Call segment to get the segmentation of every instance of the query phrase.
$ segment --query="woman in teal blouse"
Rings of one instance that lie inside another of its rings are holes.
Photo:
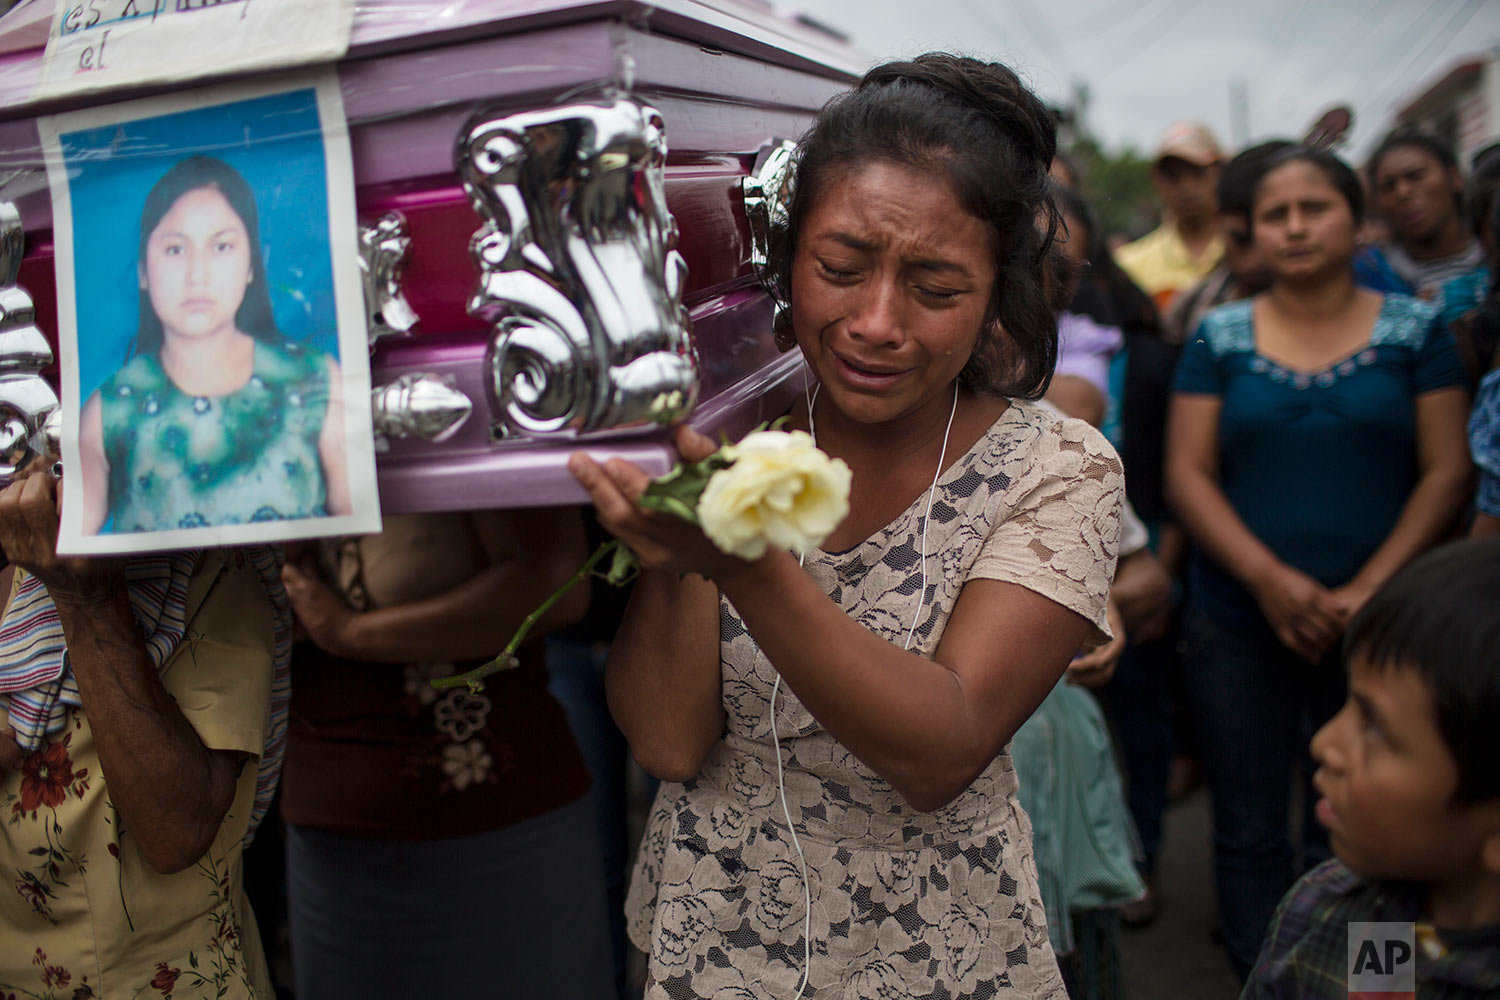
[[[1406,296],[1383,295],[1355,287],[1352,263],[1363,206],[1359,181],[1348,167],[1328,153],[1293,148],[1270,163],[1258,184],[1251,217],[1253,239],[1274,273],[1269,292],[1210,312],[1180,361],[1169,421],[1167,476],[1168,495],[1197,548],[1189,573],[1189,619],[1185,629],[1188,682],[1213,799],[1216,873],[1226,945],[1240,975],[1248,973],[1276,904],[1294,878],[1294,845],[1288,831],[1288,784],[1311,733],[1339,708],[1345,693],[1336,650],[1347,620],[1397,568],[1445,536],[1467,498],[1470,467],[1465,447],[1466,379],[1450,336],[1433,307]],[[1326,838],[1311,821],[1298,839],[1304,866],[1327,856]]]
[[[320,352],[283,341],[272,314],[260,244],[254,195],[240,173],[218,159],[195,155],[176,164],[149,192],[141,218],[139,263],[140,309],[134,356],[91,395],[83,409],[80,433],[86,534],[177,529],[349,513],[350,506],[345,463],[338,363]]]

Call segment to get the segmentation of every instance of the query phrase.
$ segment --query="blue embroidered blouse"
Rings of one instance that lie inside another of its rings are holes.
[[[1492,517],[1500,517],[1500,368],[1490,372],[1481,380],[1475,399],[1468,430],[1471,452],[1479,476],[1475,502],[1476,511]]]
[[[1435,307],[1406,295],[1386,295],[1365,347],[1316,373],[1289,370],[1260,355],[1256,349],[1251,300],[1228,304],[1209,313],[1186,348],[1176,374],[1175,393],[1221,396],[1218,434],[1219,485],[1245,525],[1283,561],[1333,588],[1349,581],[1385,539],[1397,520],[1417,479],[1415,398],[1423,393],[1465,384],[1465,374],[1452,340]],[[1190,600],[1197,611],[1224,626],[1267,628],[1250,591],[1211,559],[1198,551],[1189,565]]]

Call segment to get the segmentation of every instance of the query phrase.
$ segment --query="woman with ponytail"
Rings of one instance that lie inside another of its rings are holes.
[[[799,147],[785,236],[773,250],[769,283],[790,321],[778,336],[800,351],[816,386],[787,416],[853,472],[849,516],[818,549],[743,560],[720,553],[695,525],[645,512],[634,502],[650,477],[623,460],[602,467],[577,454],[571,468],[592,494],[602,523],[631,546],[644,565],[605,675],[610,704],[640,763],[664,781],[652,810],[626,908],[630,932],[649,957],[646,998],[1066,997],[1047,928],[1008,743],[1083,646],[1108,634],[1104,607],[1115,558],[1124,477],[1112,449],[1092,427],[1035,404],[1052,377],[1058,334],[1043,280],[1058,222],[1047,184],[1056,135],[1050,113],[1007,68],[947,54],[876,67],[856,89],[825,106]],[[715,444],[685,429],[676,442],[686,460],[702,459]]]

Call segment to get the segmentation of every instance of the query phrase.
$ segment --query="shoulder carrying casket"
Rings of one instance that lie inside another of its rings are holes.
[[[796,352],[780,353],[772,342],[772,304],[758,283],[754,264],[786,152],[774,142],[798,136],[824,101],[849,86],[862,62],[841,40],[754,2],[673,0],[379,0],[357,4],[349,53],[336,66],[350,137],[370,338],[381,508],[390,513],[572,503],[585,499],[563,465],[574,448],[627,457],[658,474],[671,465],[666,425],[684,417],[704,431],[737,434],[784,411],[804,381]],[[33,328],[55,341],[57,311],[50,208],[37,116],[162,92],[162,87],[30,103],[42,60],[42,32],[0,34],[0,210],[6,243],[0,249],[0,422],[0,466],[11,457],[39,408],[35,375],[48,361]]]

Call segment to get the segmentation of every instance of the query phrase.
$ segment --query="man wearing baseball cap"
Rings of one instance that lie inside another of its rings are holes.
[[[1216,188],[1223,152],[1212,132],[1203,124],[1179,121],[1168,128],[1161,139],[1150,173],[1164,216],[1161,226],[1135,242],[1122,246],[1116,253],[1117,262],[1141,288],[1151,295],[1163,312],[1179,292],[1194,285],[1217,266],[1225,249],[1217,222]]]

